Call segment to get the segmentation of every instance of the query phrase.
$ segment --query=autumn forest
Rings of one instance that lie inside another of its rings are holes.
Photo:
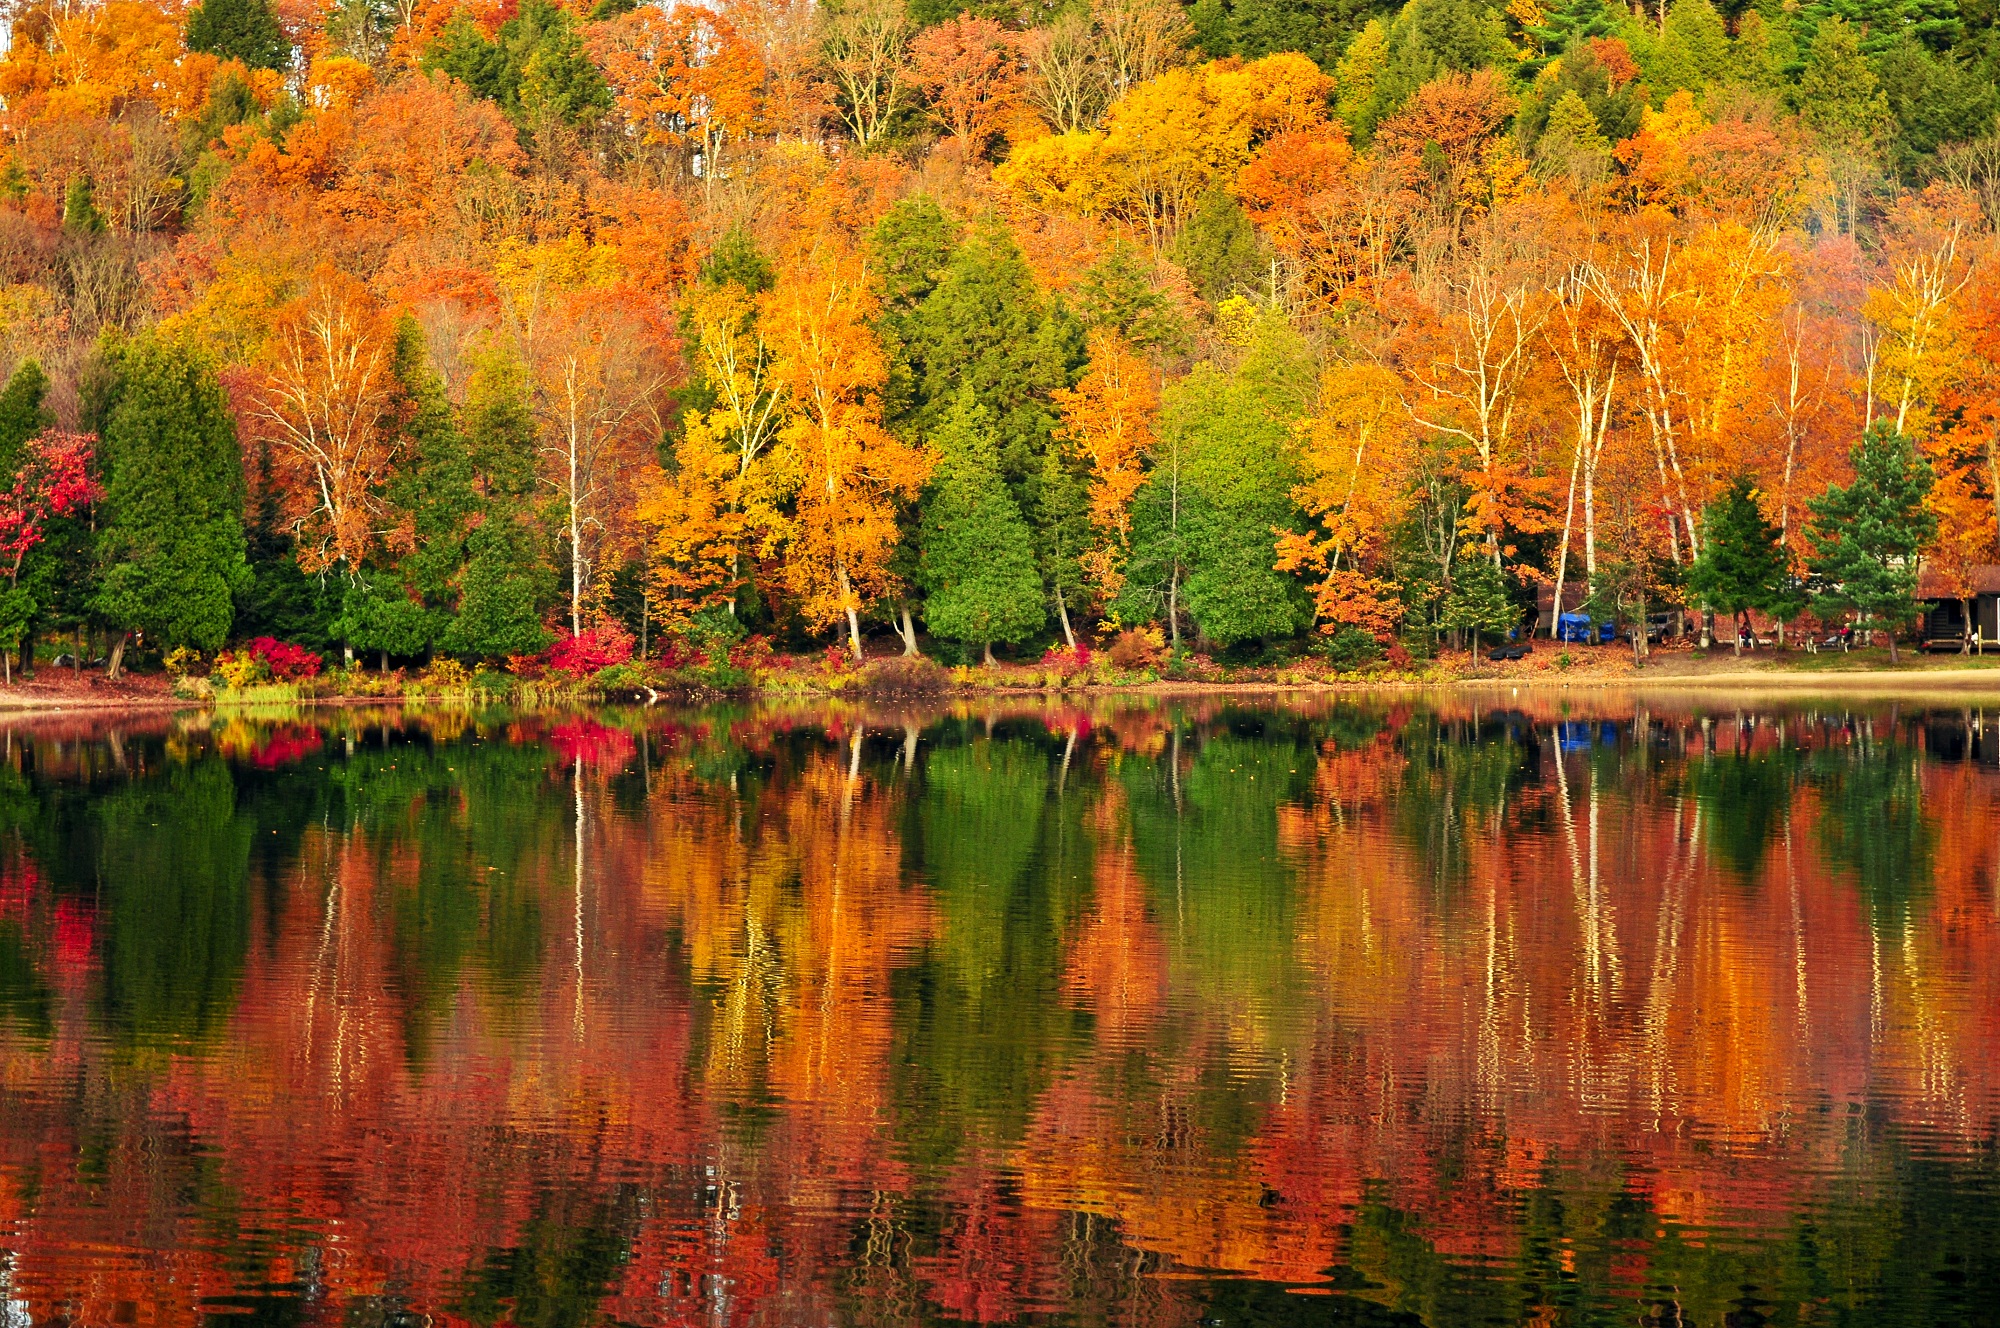
[[[56,653],[186,659],[250,638],[351,660],[602,661],[751,636],[791,649],[1032,656],[1142,630],[1172,650],[1416,652],[1517,624],[1539,594],[1627,620],[1656,607],[1729,608],[1700,573],[1731,500],[1775,560],[1759,609],[1896,625],[1897,609],[1837,594],[1869,568],[1927,568],[1950,581],[1993,559],[2000,480],[2000,284],[1988,276],[2000,190],[1991,14],[1952,3],[1662,4],[1225,0],[953,5],[936,0],[730,0],[715,6],[492,0],[15,1],[0,72],[0,454],[11,484],[0,519],[7,669]]]

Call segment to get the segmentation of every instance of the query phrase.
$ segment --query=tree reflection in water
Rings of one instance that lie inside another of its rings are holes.
[[[1453,695],[1271,701],[1207,698],[541,714],[365,711],[17,725],[0,766],[0,1285],[16,1322],[184,1324],[220,1311],[287,1321],[534,1325],[975,1322],[1974,1323],[2000,1302],[1995,1053],[2000,1047],[2000,752],[1981,708]]]

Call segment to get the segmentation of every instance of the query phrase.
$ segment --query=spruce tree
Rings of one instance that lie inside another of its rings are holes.
[[[926,592],[925,617],[932,634],[982,648],[990,664],[992,642],[1020,642],[1044,626],[1041,584],[1030,530],[999,472],[994,419],[968,386],[959,394],[942,426],[931,437],[939,459],[922,519],[920,576]]]
[[[1271,255],[1262,237],[1229,191],[1218,188],[1204,194],[1175,242],[1171,257],[1184,269],[1200,297],[1212,304],[1245,290],[1261,290],[1269,280]]]
[[[49,386],[48,378],[37,361],[29,359],[19,363],[0,392],[0,484],[10,485],[15,477],[22,446],[31,438],[54,423],[54,417],[45,404]]]
[[[1722,80],[1730,73],[1731,51],[1728,34],[1722,18],[1707,0],[1674,0],[1665,20],[1658,47],[1649,69],[1656,96],[1663,97],[1681,88],[1699,95],[1711,84]]]
[[[1858,628],[1888,631],[1891,663],[1897,659],[1895,631],[1918,613],[1915,599],[1919,553],[1936,534],[1937,519],[1923,504],[1936,478],[1929,464],[1918,454],[1911,440],[1886,421],[1875,421],[1850,453],[1856,479],[1848,487],[1833,485],[1809,504],[1812,516],[1808,531],[1816,552],[1808,566],[1828,587],[1814,602],[1820,613],[1852,611],[1859,615]]]
[[[1740,475],[1704,512],[1702,546],[1688,573],[1687,588],[1706,609],[1739,618],[1748,611],[1773,612],[1783,598],[1788,570],[1778,531],[1763,515],[1750,478]],[[1740,632],[1736,649],[1740,655]]]
[[[953,411],[962,388],[969,387],[993,419],[1001,471],[1010,484],[1021,485],[1036,472],[1055,420],[1048,393],[1071,385],[1086,357],[1081,326],[1072,318],[1045,305],[1026,262],[1005,229],[993,223],[978,230],[953,255],[936,286],[917,309],[910,323],[911,372],[915,387],[914,422],[924,434],[938,430]]]
[[[104,572],[93,606],[114,628],[145,633],[155,646],[216,650],[226,639],[234,617],[233,596],[249,582],[242,518],[244,490],[241,460],[232,418],[212,364],[197,348],[150,334],[132,343],[120,357],[121,388],[102,438],[100,456],[105,475],[97,553]],[[115,674],[123,644],[112,655]]]
[[[1519,623],[1520,611],[1510,597],[1501,571],[1486,547],[1469,546],[1461,552],[1452,569],[1452,581],[1440,621],[1442,627],[1469,632],[1472,652],[1477,652],[1482,634],[1502,638]]]
[[[1834,19],[1822,24],[1811,45],[1803,74],[1793,93],[1793,103],[1802,121],[1831,141],[1853,149],[1869,141],[1891,120],[1890,109],[1875,73],[1862,53],[1857,35],[1844,20]]]
[[[205,0],[187,13],[186,42],[190,51],[210,53],[224,60],[235,59],[252,69],[284,70],[291,62],[292,48],[267,0]]]
[[[554,574],[522,521],[504,513],[490,516],[473,532],[468,542],[470,558],[465,570],[457,613],[440,637],[438,645],[451,653],[490,659],[535,653],[546,647],[551,638],[542,621],[542,613],[557,591]]]
[[[332,634],[358,652],[378,652],[383,671],[387,672],[390,656],[409,657],[426,653],[437,631],[436,617],[420,602],[412,599],[396,577],[376,575],[358,577],[347,585],[343,595],[341,612],[331,625]]]

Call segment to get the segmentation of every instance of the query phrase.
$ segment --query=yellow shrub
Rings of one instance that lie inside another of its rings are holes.
[[[215,671],[227,686],[234,688],[243,688],[265,680],[267,673],[264,661],[253,653],[246,650],[238,652],[226,652],[218,656]]]
[[[422,675],[422,682],[427,691],[458,691],[468,689],[471,684],[471,674],[458,660],[447,657],[440,657],[432,662]]]

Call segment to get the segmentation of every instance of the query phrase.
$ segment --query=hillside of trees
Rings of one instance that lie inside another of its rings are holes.
[[[785,649],[919,649],[963,660],[1151,628],[1171,647],[1251,655],[1312,644],[1353,657],[1507,630],[1546,586],[1626,620],[1663,605],[1898,622],[1921,564],[1963,588],[1994,552],[2000,493],[2000,156],[1992,8],[1946,0],[1675,0],[1670,4],[1327,0],[987,0],[724,0],[713,8],[613,0],[167,0],[13,0],[0,76],[0,483],[0,637],[9,667],[57,652],[204,651],[257,636],[374,661],[522,659],[603,630],[658,644],[763,635]]]

